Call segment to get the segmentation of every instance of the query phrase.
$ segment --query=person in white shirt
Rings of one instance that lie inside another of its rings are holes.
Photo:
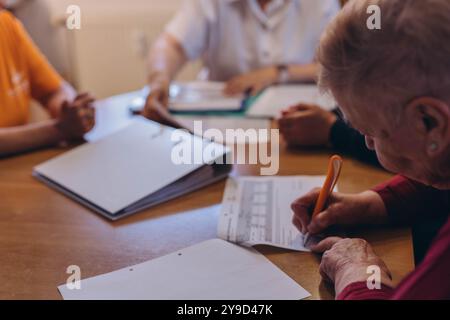
[[[164,108],[168,103],[169,85],[185,62],[202,58],[207,80],[226,82],[225,93],[230,95],[249,91],[253,95],[272,84],[294,82],[310,82],[315,81],[318,67],[314,60],[315,52],[323,30],[341,8],[338,0],[186,0],[182,7],[154,44],[149,53],[148,81],[151,89],[143,114],[147,117],[162,122],[166,122],[167,114]]]

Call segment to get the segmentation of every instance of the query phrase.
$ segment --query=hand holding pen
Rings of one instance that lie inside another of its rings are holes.
[[[339,156],[335,155],[331,157],[329,162],[327,176],[322,187],[319,192],[316,190],[302,198],[298,199],[292,204],[292,208],[295,214],[294,217],[293,222],[301,232],[305,235],[304,242],[307,246],[311,234],[314,235],[323,230],[320,226],[321,219],[316,221],[319,215],[323,213],[324,208],[326,207],[330,197],[331,196],[339,178],[344,160]],[[314,208],[310,217],[309,213],[310,209],[313,202],[315,202]],[[307,213],[305,216],[304,212],[306,208]],[[319,225],[315,227],[318,222]]]
[[[330,186],[322,192],[326,192],[329,196],[322,196],[322,200],[318,201],[320,194],[324,188],[317,188],[293,202],[291,206],[294,213],[293,222],[299,231],[308,236],[311,240],[306,239],[311,243],[312,238],[316,238],[315,236],[323,234],[333,234],[333,229],[338,226],[340,230],[365,225],[382,225],[388,223],[388,216],[383,202],[379,194],[374,191],[367,191],[355,194],[347,194],[336,192],[331,192],[334,187],[332,182],[338,178],[330,180],[324,184]],[[329,176],[336,177],[338,167],[334,168],[332,164],[337,158],[332,157],[330,161],[329,170]],[[310,248],[315,252],[316,245],[311,245]],[[342,167],[342,158],[339,163]]]

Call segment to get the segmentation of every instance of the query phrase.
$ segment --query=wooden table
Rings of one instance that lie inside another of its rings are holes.
[[[61,299],[56,286],[67,282],[66,268],[70,265],[80,265],[83,279],[149,260],[197,243],[216,237],[218,213],[209,207],[220,204],[224,188],[224,181],[116,222],[108,221],[68,198],[33,179],[31,175],[33,166],[60,154],[67,150],[54,148],[0,160],[0,299]],[[268,247],[258,247],[270,260],[311,293],[313,299],[333,299],[333,290],[322,282],[318,270],[320,260],[318,256],[308,253],[300,253]],[[364,237],[372,243],[376,251],[386,262],[397,282],[414,268],[411,235],[408,229],[384,229],[380,230],[362,230],[358,236]],[[325,151],[290,151],[282,146],[280,158],[280,175],[320,175],[324,173],[330,154]],[[346,158],[340,184],[340,192],[360,192],[389,178],[388,173]],[[129,120],[128,105],[135,94],[128,94],[102,101],[98,106],[98,127],[89,138],[94,139],[123,125]],[[258,174],[257,166],[235,166],[234,175],[251,175]]]

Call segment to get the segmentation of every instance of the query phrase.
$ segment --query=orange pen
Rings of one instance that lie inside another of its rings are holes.
[[[319,194],[312,216],[312,219],[323,210],[327,202],[329,197],[333,191],[336,185],[339,178],[343,163],[343,159],[337,155],[335,155],[330,158],[328,166],[328,170],[325,182],[324,183]],[[306,234],[304,241],[305,245],[309,238],[309,234]]]

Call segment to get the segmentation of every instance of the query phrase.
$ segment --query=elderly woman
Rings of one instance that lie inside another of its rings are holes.
[[[450,16],[450,2],[446,0],[354,0],[348,4],[330,26],[323,37],[319,52],[319,60],[322,66],[321,77],[322,86],[333,93],[348,121],[365,136],[367,146],[375,150],[382,166],[401,175],[373,190],[354,195],[335,194],[330,200],[328,208],[311,221],[310,210],[317,198],[317,190],[293,203],[294,222],[299,229],[314,234],[324,232],[330,225],[345,225],[396,223],[407,223],[426,215],[429,219],[446,212],[446,221],[436,235],[422,263],[396,287],[393,286],[388,268],[363,239],[350,239],[327,238],[312,249],[318,252],[324,252],[320,269],[322,276],[335,284],[337,299],[450,299],[450,195],[450,26],[447,21]],[[381,30],[368,30],[366,22],[368,18],[367,7],[374,4],[381,8]],[[381,289],[369,290],[367,268],[374,265],[381,268]]]

